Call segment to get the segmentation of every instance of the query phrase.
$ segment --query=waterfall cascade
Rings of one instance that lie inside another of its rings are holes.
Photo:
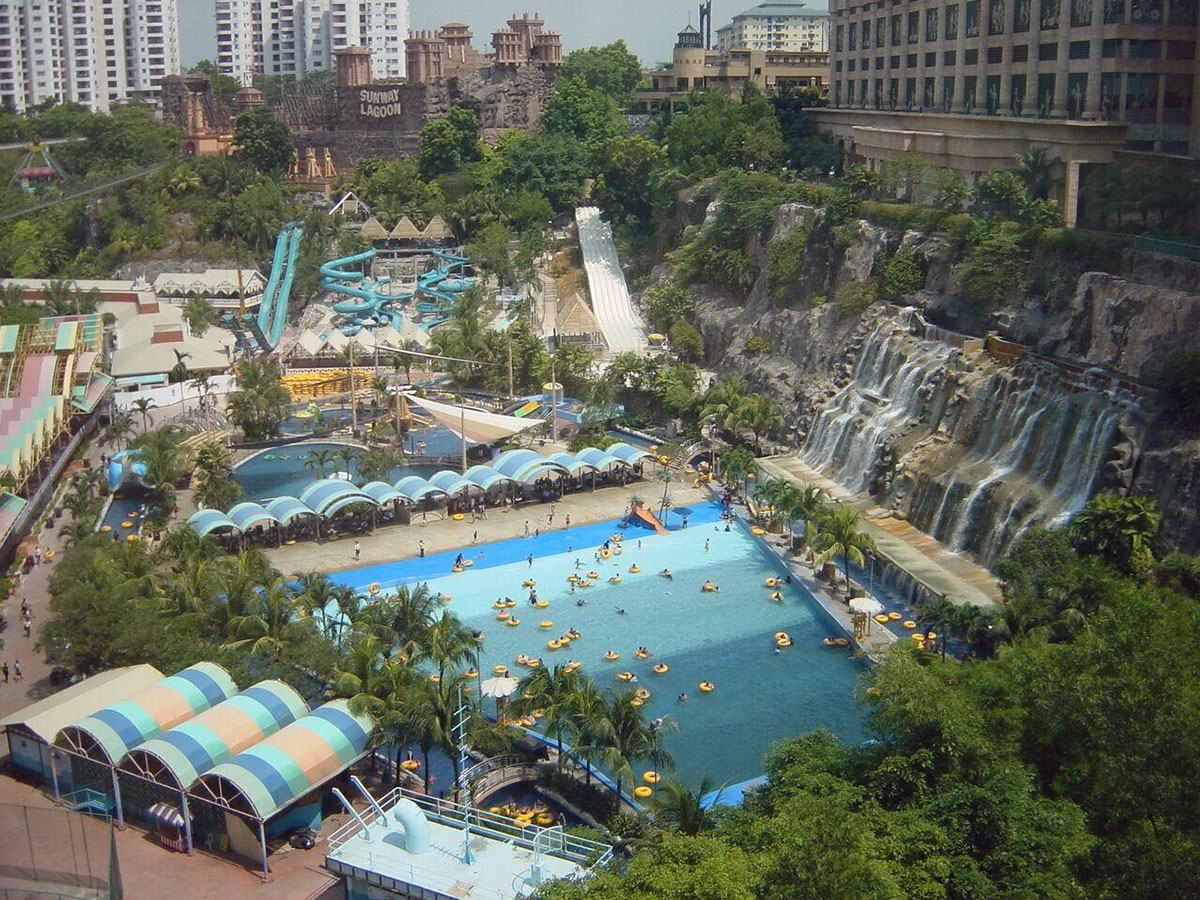
[[[851,380],[818,411],[800,454],[805,463],[857,491],[871,491],[885,504],[904,511],[914,525],[956,550],[970,551],[988,565],[1005,553],[1017,537],[1032,526],[1062,524],[1084,505],[1096,488],[1122,421],[1141,428],[1138,399],[1115,387],[1107,373],[1069,371],[1046,361],[1025,357],[1008,366],[996,363],[982,348],[982,342],[942,331],[926,324],[914,309],[882,319],[863,345]]]

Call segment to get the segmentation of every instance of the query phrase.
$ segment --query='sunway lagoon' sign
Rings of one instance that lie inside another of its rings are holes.
[[[360,105],[359,113],[363,116],[378,119],[388,118],[401,115],[402,109],[399,88],[393,88],[384,90],[374,89],[367,89],[361,90],[359,95]]]

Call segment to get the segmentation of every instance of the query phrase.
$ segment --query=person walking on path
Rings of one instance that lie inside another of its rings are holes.
[[[527,539],[530,535],[530,527],[529,522],[530,521],[526,520],[524,526],[524,535]]]
[[[551,502],[548,520],[548,524],[552,524],[554,519],[555,513],[555,504]]]
[[[571,524],[571,517],[569,511],[565,516],[565,527],[569,529]]]
[[[5,663],[0,664],[0,673],[3,677],[3,681],[5,684],[9,683],[9,666],[7,662],[3,662]]]
[[[529,567],[531,567],[533,563],[533,558],[534,560],[533,554],[529,554],[527,558],[527,562]]]
[[[360,542],[356,540],[354,544],[353,553],[354,551],[354,560],[359,560],[361,552]]]
[[[419,558],[425,558],[425,545],[422,539],[419,543]]]
[[[14,660],[13,667],[13,678],[14,682],[18,682],[23,681],[23,674],[19,660]]]

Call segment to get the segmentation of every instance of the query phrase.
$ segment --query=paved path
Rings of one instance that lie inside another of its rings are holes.
[[[601,218],[597,207],[580,207],[575,211],[580,243],[590,290],[592,307],[612,354],[630,351],[641,352],[647,349],[648,343],[642,322],[633,307],[609,226]]]
[[[873,505],[870,499],[851,492],[802,463],[795,456],[781,455],[758,460],[759,465],[765,474],[799,483],[816,484],[835,500],[851,504],[864,513],[863,529],[875,539],[879,553],[932,591],[954,602],[982,606],[998,603],[1001,597],[999,582],[991,573],[962,556],[951,552],[942,544],[905,521],[891,516],[889,512]]]

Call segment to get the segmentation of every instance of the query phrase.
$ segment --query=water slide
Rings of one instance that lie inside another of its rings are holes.
[[[256,316],[233,313],[227,314],[223,320],[238,336],[240,340],[246,340],[245,332],[249,331],[252,340],[264,351],[269,351],[278,345],[285,325],[290,294],[294,280],[296,263],[303,234],[300,224],[294,222],[286,224],[277,238],[270,275]]]
[[[420,276],[418,280],[418,294],[434,298],[438,304],[421,304],[418,308],[426,312],[435,312],[444,311],[446,306],[454,303],[457,295],[462,293],[475,284],[475,278],[452,276],[469,262],[468,258],[442,251],[434,250],[432,254],[444,264]]]
[[[641,524],[654,530],[656,534],[670,534],[658,517],[643,508],[638,507],[633,510],[628,518],[631,520],[639,520],[634,524]]]
[[[594,207],[581,207],[576,209],[577,228],[587,276],[593,309],[611,353],[630,352],[644,352],[649,345],[641,320],[633,307],[614,242],[610,226],[601,219],[599,208]]]
[[[357,267],[372,260],[377,252],[373,248],[358,254],[329,261],[320,268],[321,284],[323,289],[352,298],[334,303],[333,310],[345,317],[348,324],[342,328],[343,333],[354,334],[364,326],[389,323],[398,328],[404,315],[393,307],[394,303],[411,299],[412,293],[385,294],[381,289],[390,283],[390,277],[368,278]]]

